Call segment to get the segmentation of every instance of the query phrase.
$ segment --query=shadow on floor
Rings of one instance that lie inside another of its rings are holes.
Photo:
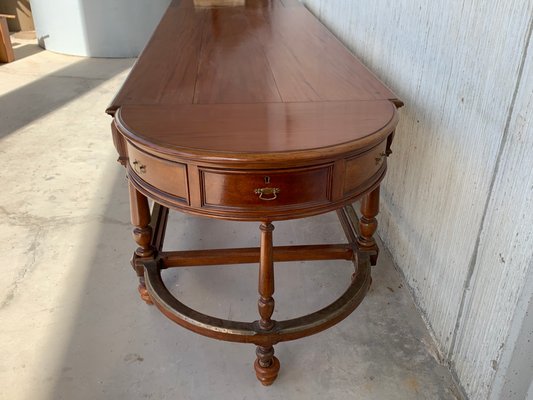
[[[44,51],[43,49],[36,44],[26,44],[17,46],[16,47],[14,42],[13,44],[13,48],[15,57],[15,62],[25,58],[41,52]]]
[[[57,349],[61,354],[55,370],[51,368],[47,379],[54,382],[50,392],[41,398],[50,400],[69,399],[87,399],[98,400],[124,398],[142,398],[136,388],[129,396],[117,397],[117,391],[124,390],[124,381],[131,381],[131,369],[142,375],[142,360],[147,357],[140,351],[128,351],[123,355],[124,347],[131,347],[131,341],[140,336],[135,313],[142,317],[159,316],[138,299],[136,290],[137,280],[128,262],[134,247],[130,232],[127,185],[124,179],[124,170],[117,164],[116,169],[112,171],[110,201],[97,226],[97,232],[90,226],[86,226],[86,243],[92,256],[87,257],[82,246],[78,247],[79,255],[79,262],[72,274],[82,274],[80,289],[63,288],[63,304],[74,304],[75,313],[70,321],[58,321],[55,335],[50,340],[48,347]],[[57,340],[55,336],[64,336],[62,341]],[[90,240],[95,235],[96,241]]]
[[[82,95],[92,90],[129,67],[131,63],[109,63],[104,60],[87,58],[63,68],[19,88],[0,96],[0,138],[5,137]]]
[[[46,373],[46,379],[55,383],[42,398],[47,400],[170,399],[190,399],[189,393],[195,393],[204,381],[210,381],[209,387],[221,387],[231,385],[220,371],[208,367],[211,357],[217,357],[217,364],[223,363],[244,372],[252,387],[258,387],[252,368],[254,353],[253,347],[214,341],[184,330],[165,318],[155,307],[148,306],[140,300],[137,291],[137,277],[128,263],[136,244],[132,241],[129,214],[127,184],[124,178],[124,170],[118,164],[104,185],[112,188],[107,195],[109,202],[95,231],[87,227],[86,245],[91,256],[87,257],[83,246],[78,247],[78,262],[76,266],[66,265],[81,280],[79,289],[60,288],[64,294],[61,303],[72,307],[74,314],[71,320],[56,322],[61,327],[55,331],[46,348],[62,352]],[[212,220],[200,219],[202,226],[206,229],[212,229]],[[233,345],[236,350],[222,354],[219,350],[222,346],[226,349]],[[243,361],[236,363],[230,358],[241,357]],[[196,358],[201,360],[196,364],[190,361]],[[231,387],[227,387],[226,393],[231,393]],[[255,284],[250,288],[255,294]]]

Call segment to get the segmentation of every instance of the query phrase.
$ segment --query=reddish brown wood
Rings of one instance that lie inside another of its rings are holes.
[[[367,292],[371,283],[369,253],[361,253],[354,262],[357,268],[357,273],[346,291],[335,301],[326,307],[311,314],[288,320],[276,321],[275,328],[270,331],[266,331],[260,328],[258,322],[244,322],[227,320],[203,314],[186,306],[171,294],[161,278],[161,270],[156,260],[146,261],[145,266],[145,275],[147,287],[155,304],[169,319],[186,328],[199,334],[216,339],[242,343],[252,343],[258,346],[268,347],[280,342],[294,340],[317,333],[334,325],[345,318],[361,303]]]
[[[348,214],[347,216],[346,208],[352,206],[347,206],[347,207],[337,210],[337,214],[342,227],[348,240],[348,242],[356,248],[357,238],[357,234],[353,228],[353,226],[350,221]]]
[[[152,247],[159,253],[161,252],[163,248],[164,240],[168,218],[169,210],[168,208],[154,202],[152,209],[150,225],[153,233],[151,243]]]
[[[322,152],[326,151],[334,156],[374,145],[385,140],[397,124],[396,108],[391,102],[384,100],[358,101],[319,102],[236,104],[190,104],[150,106],[134,105],[123,105],[116,119],[118,128],[133,141],[140,142],[153,149],[162,151],[177,158],[191,156],[198,160],[216,157],[219,162],[227,158],[254,159],[260,154],[269,155],[279,162],[295,157],[323,156]],[[319,154],[312,154],[313,149],[321,149]]]
[[[371,259],[371,264],[376,266],[379,249],[373,236],[377,229],[378,223],[376,217],[379,212],[379,204],[380,188],[378,187],[363,197],[361,204],[361,212],[362,216],[359,220],[359,235],[357,239],[357,242],[362,250],[368,251],[372,252]]]
[[[356,191],[360,191],[361,182],[365,182],[377,173],[381,169],[385,167],[386,163],[386,158],[385,154],[386,148],[386,141],[380,143],[362,155],[346,159],[346,167],[343,194],[347,194]]]
[[[133,235],[135,241],[139,247],[136,249],[131,262],[139,278],[139,283],[138,290],[143,300],[148,304],[153,304],[149,294],[146,289],[144,278],[144,272],[143,261],[153,259],[154,253],[154,249],[151,244],[152,236],[152,228],[150,225],[151,219],[148,201],[146,197],[142,194],[130,183],[129,187],[130,195],[131,221],[134,226]]]
[[[248,206],[258,210],[267,208],[302,207],[314,204],[327,203],[331,200],[331,184],[332,164],[317,168],[295,169],[280,171],[265,170],[252,173],[239,171],[223,172],[219,170],[202,170],[203,206],[210,207],[236,208],[241,209]]]
[[[113,141],[116,150],[119,156],[117,160],[121,165],[126,166],[128,159],[128,157],[126,141],[122,135],[117,129],[115,125],[114,120],[111,124],[111,129]]]
[[[203,33],[203,27],[206,20],[206,12],[198,12],[193,8],[186,9],[179,7],[180,1],[174,1],[169,7],[162,19],[156,31],[145,48],[141,56],[128,77],[127,84],[123,85],[108,111],[115,110],[125,104],[156,104],[162,101],[171,101],[176,104],[192,102],[193,98]]]
[[[15,59],[10,37],[9,30],[7,22],[7,18],[16,18],[10,15],[0,14],[0,62],[4,63],[8,63],[14,61]]]
[[[397,96],[384,85],[356,58],[304,7],[295,7],[292,1],[266,0],[246,1],[246,7],[195,8],[193,0],[172,1],[168,10],[130,75],[128,82],[121,90],[108,108],[108,112],[112,113],[124,104],[185,104],[195,102],[200,104],[213,103],[243,103],[273,101],[293,102],[317,101],[386,100],[397,101]]]
[[[176,197],[188,203],[187,168],[184,164],[172,162],[144,153],[132,145],[128,145],[127,148],[129,160],[129,167],[144,181],[155,187]]]
[[[260,262],[260,248],[238,248],[236,249],[219,249],[167,252],[160,253],[161,260],[163,268],[219,265],[227,265]],[[327,260],[351,260],[353,256],[353,249],[350,245],[344,244],[338,244],[336,245],[316,245],[284,246],[273,247],[273,258],[274,262],[308,261]]]
[[[277,102],[281,100],[268,60],[256,36],[251,31],[250,20],[240,7],[223,9],[212,9],[207,12],[207,20],[204,26],[204,40],[203,40],[194,99],[194,103],[203,104]],[[245,35],[250,34],[244,42],[241,35]],[[231,18],[232,24],[224,23]]]
[[[275,227],[270,223],[265,223],[260,225],[261,235],[260,258],[259,281],[258,289],[260,296],[258,303],[258,308],[260,316],[259,324],[262,329],[269,330],[274,326],[274,322],[271,319],[275,304],[274,300],[272,296],[274,292],[274,278],[273,255],[273,250],[272,233]]]
[[[259,288],[260,297],[258,301],[258,308],[260,316],[259,327],[263,330],[269,331],[273,328],[275,323],[271,318],[275,306],[275,302],[272,296],[274,292],[274,277],[273,248],[272,233],[275,227],[270,223],[264,223],[260,225],[261,235],[260,258],[259,281]],[[272,345],[269,346],[258,346],[256,350],[257,359],[254,365],[257,377],[263,385],[267,386],[272,384],[277,377],[280,366],[279,360],[274,355],[274,349]]]
[[[370,285],[370,262],[375,263],[378,249],[374,239],[379,202],[379,185],[386,172],[386,166],[401,101],[386,87],[296,0],[247,0],[238,7],[196,7],[193,0],[174,0],[122,88],[106,111],[114,116],[113,138],[120,157],[128,172],[134,237],[138,245],[133,263],[141,282],[141,293],[147,301],[152,301],[168,318],[197,333],[214,338],[257,345],[255,371],[262,384],[269,385],[276,379],[280,366],[272,347],[279,342],[304,337],[328,328],[349,315],[363,299]],[[161,270],[170,267],[237,264],[259,261],[259,320],[252,322],[230,321],[208,316],[189,308],[170,293],[161,278]],[[347,291],[332,304],[312,314],[286,321],[273,321],[274,261],[352,259],[356,271]],[[255,248],[168,252],[162,250],[169,208],[200,216],[241,221],[261,221],[261,247]],[[273,221],[310,216],[336,210],[350,243],[342,245],[285,246],[274,248],[272,241]],[[361,197],[361,216],[359,220],[350,204]],[[147,197],[155,201],[151,217]]]
[[[256,354],[257,358],[254,364],[254,368],[258,379],[262,385],[266,386],[270,386],[276,379],[278,375],[280,367],[280,363],[277,357],[274,356],[274,350],[273,346],[258,346],[256,349]]]

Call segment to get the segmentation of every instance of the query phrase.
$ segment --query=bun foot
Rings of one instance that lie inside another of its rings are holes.
[[[263,367],[259,359],[256,359],[254,366],[257,378],[261,383],[261,384],[265,386],[269,386],[273,384],[277,377],[280,367],[280,363],[278,359],[274,356],[271,361],[270,365],[266,367]]]
[[[138,291],[142,300],[147,304],[149,305],[153,305],[154,304],[146,288],[143,284],[139,284],[138,289]]]

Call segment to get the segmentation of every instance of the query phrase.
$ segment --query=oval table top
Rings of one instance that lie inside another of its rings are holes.
[[[254,158],[279,155],[292,156],[300,152],[321,151],[330,153],[335,152],[348,152],[357,148],[364,148],[368,145],[384,139],[394,128],[398,120],[396,109],[390,101],[286,103],[195,105],[157,106],[123,106],[116,115],[116,123],[122,133],[130,139],[161,152],[184,157],[198,157]]]
[[[313,153],[349,152],[365,148],[382,140],[393,131],[398,119],[395,109],[403,103],[355,57],[299,2],[290,0],[246,0],[245,6],[225,7],[200,7],[192,0],[174,0],[120,91],[106,111],[115,117],[116,127],[128,140],[157,152],[177,157],[242,160],[266,160],[305,157]]]

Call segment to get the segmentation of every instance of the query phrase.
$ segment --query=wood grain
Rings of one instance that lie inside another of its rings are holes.
[[[248,17],[249,12],[245,12],[239,8],[229,8],[227,9],[212,9],[208,11],[207,20],[205,25],[204,36],[194,99],[194,103],[206,104],[215,103],[244,103],[277,102],[281,100],[268,60],[258,41]]]
[[[390,133],[397,121],[396,109],[390,101],[367,101],[363,102],[328,102],[249,104],[182,105],[176,106],[123,106],[116,120],[123,126],[122,131],[133,139],[139,138],[168,150],[174,149],[177,155],[181,151],[198,149],[203,152],[236,153],[268,153],[302,151],[335,146],[368,138],[380,136],[380,132]]]
[[[128,77],[126,83],[122,87],[109,107],[107,112],[113,112],[121,105],[130,103],[139,104],[156,104],[161,101],[166,101],[178,104],[185,103],[191,103],[193,100],[204,25],[206,15],[204,11],[179,6],[180,2],[173,1],[171,4]]]
[[[170,105],[187,104],[287,102],[367,100],[391,100],[401,105],[396,95],[382,83],[321,24],[305,8],[288,1],[272,0],[247,1],[244,7],[195,7],[192,0],[174,0],[162,20],[122,89],[107,109],[112,115],[119,107],[129,104],[160,104]]]
[[[255,263],[260,261],[260,248],[238,248],[236,249],[222,249],[200,250],[170,252],[166,251],[161,256],[164,268],[179,267],[232,265],[246,263]],[[274,262],[324,260],[352,260],[354,253],[351,244],[343,244],[341,245],[321,245],[281,246],[273,247],[273,258]]]
[[[7,22],[7,18],[11,18],[13,16],[4,15],[0,15],[0,62],[5,63],[11,62],[15,59],[13,50],[8,26]]]
[[[203,203],[204,207],[213,207],[236,208],[249,207],[257,210],[266,209],[284,208],[288,206],[297,207],[304,207],[314,204],[326,204],[331,201],[331,183],[332,169],[331,165],[303,169],[276,171],[269,170],[249,172],[245,173],[238,171],[202,170]],[[269,188],[279,190],[274,196],[267,194],[266,198],[270,198],[274,200],[263,200],[256,191],[262,188]]]
[[[183,164],[168,161],[152,156],[140,151],[132,145],[127,145],[130,168],[142,179],[151,185],[156,187],[168,193],[176,196],[188,203],[187,167]]]
[[[373,237],[376,227],[380,183],[386,172],[385,157],[398,121],[396,106],[402,103],[301,6],[278,0],[251,0],[239,7],[193,7],[192,0],[173,2],[117,97],[107,111],[114,115],[114,141],[126,166],[129,179],[134,237],[139,247],[133,256],[133,264],[140,279],[139,290],[144,301],[152,302],[170,319],[200,334],[224,340],[257,344],[254,370],[262,385],[272,385],[281,367],[272,347],[281,341],[291,340],[318,332],[340,321],[358,306],[370,286],[369,264],[376,262],[377,252]],[[186,306],[169,293],[161,278],[161,269],[172,266],[240,263],[259,260],[257,320],[249,323],[230,321],[205,315]],[[312,314],[284,321],[274,321],[274,261],[325,259],[352,259],[356,271],[346,292],[332,304]],[[259,248],[168,252],[162,250],[168,208],[219,219],[260,221],[261,240]],[[359,224],[360,237],[356,239],[355,224],[348,211],[339,214],[349,240],[348,245],[273,247],[273,221],[314,215],[342,208],[359,197],[363,198],[362,217]],[[148,211],[148,196],[158,204],[151,219]]]

